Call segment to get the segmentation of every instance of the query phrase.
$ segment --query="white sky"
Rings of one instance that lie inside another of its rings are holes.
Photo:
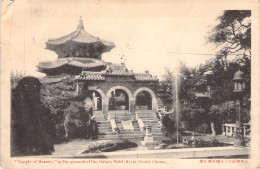
[[[164,74],[166,67],[174,67],[178,60],[185,62],[190,66],[195,66],[214,56],[188,55],[176,54],[168,52],[201,53],[215,53],[213,46],[206,44],[205,36],[212,26],[216,23],[216,19],[226,7],[217,6],[217,2],[205,4],[206,1],[200,3],[193,1],[164,1],[164,3],[146,3],[125,1],[121,3],[114,1],[110,1],[110,3],[105,3],[101,0],[88,2],[79,0],[75,1],[68,0],[44,1],[29,0],[21,1],[15,0],[10,6],[3,10],[10,1],[4,1],[7,3],[2,5],[2,31],[4,31],[2,41],[3,56],[8,56],[10,65],[9,68],[13,70],[25,71],[29,75],[40,76],[44,75],[37,72],[36,65],[41,61],[57,60],[57,56],[55,53],[45,49],[45,42],[50,38],[54,38],[68,34],[75,30],[80,16],[82,17],[85,29],[89,33],[102,39],[114,42],[116,46],[112,51],[103,55],[103,60],[118,63],[125,59],[125,63],[129,69],[133,69],[136,72],[143,72],[148,69],[153,75],[160,76]],[[124,59],[120,58],[124,55]]]

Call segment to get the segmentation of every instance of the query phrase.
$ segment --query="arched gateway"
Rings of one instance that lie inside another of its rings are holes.
[[[106,96],[108,100],[109,110],[130,110],[130,100],[133,99],[132,93],[131,92],[128,88],[121,86],[115,86],[108,90]]]
[[[133,97],[135,98],[136,102],[136,109],[140,109],[155,110],[157,109],[157,99],[153,91],[150,89],[146,87],[143,87],[138,89],[134,92]],[[144,100],[145,99],[147,100]]]

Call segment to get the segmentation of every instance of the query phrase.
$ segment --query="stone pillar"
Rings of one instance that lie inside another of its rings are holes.
[[[129,110],[133,116],[134,114],[135,116],[135,108],[136,104],[135,106],[136,102],[135,98],[129,98]]]
[[[108,120],[109,105],[109,99],[107,98],[103,98],[102,109],[102,111],[106,119]]]
[[[156,97],[152,97],[152,109],[155,113],[157,110],[157,105],[158,107],[157,98]]]
[[[226,135],[225,124],[222,124],[222,135],[225,136]]]
[[[83,87],[84,84],[81,82],[77,82],[77,94],[78,94],[82,93]]]
[[[243,136],[246,137],[246,133],[247,127],[245,126],[243,126]]]
[[[238,127],[234,126],[234,129],[233,136],[235,136],[236,138],[237,134],[237,128]]]

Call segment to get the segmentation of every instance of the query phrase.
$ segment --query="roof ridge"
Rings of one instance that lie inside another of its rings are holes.
[[[59,40],[65,37],[72,36],[72,34],[76,33],[76,32],[81,30],[76,30],[68,34],[54,38],[49,38],[47,42],[49,41],[58,40]]]

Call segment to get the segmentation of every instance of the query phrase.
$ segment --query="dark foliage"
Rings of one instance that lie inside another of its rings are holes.
[[[220,55],[224,55],[225,56],[231,53],[235,53],[241,51],[247,53],[247,56],[251,57],[251,21],[250,19],[251,15],[251,11],[249,10],[225,10],[222,15],[218,17],[218,19],[219,23],[212,29],[207,38],[209,42],[216,44],[216,46],[220,48]]]
[[[90,117],[94,114],[90,108],[92,103],[92,96],[90,92],[87,88],[87,86],[84,86],[84,90],[78,95],[76,93],[75,86],[74,77],[69,75],[61,75],[66,76],[66,80],[59,83],[53,84],[45,84],[41,92],[41,97],[44,104],[49,107],[54,117],[56,131],[56,135],[55,140],[58,142],[66,140],[70,138],[94,138],[97,132],[97,128],[96,123],[90,120]]]
[[[176,131],[176,127],[173,125],[175,125],[175,121],[168,115],[167,115],[163,117],[162,121],[163,127],[163,131],[166,136],[170,136]]]
[[[90,145],[88,150],[87,150],[82,153],[88,153],[105,152],[111,152],[115,151],[120,150],[131,148],[137,147],[138,145],[136,143],[128,141],[130,140],[125,140],[122,142],[123,141],[114,142],[104,143],[96,145]]]
[[[50,113],[50,110],[43,105],[40,99],[40,95],[41,85],[40,81],[36,78],[32,77],[23,77],[18,83],[16,87],[12,90],[11,113],[11,156],[24,155],[49,154],[54,151],[53,146],[53,139],[52,139],[55,135],[55,129],[53,121],[53,117]]]

